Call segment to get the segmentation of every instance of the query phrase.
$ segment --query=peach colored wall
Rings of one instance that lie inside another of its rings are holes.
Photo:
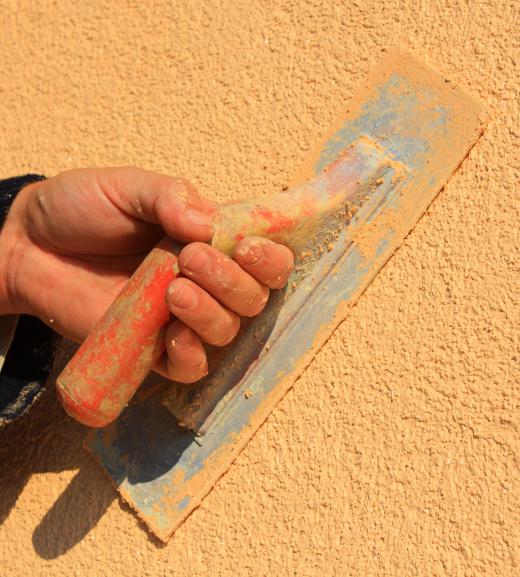
[[[390,1],[208,1],[106,2],[0,0],[0,175],[36,170],[49,174],[74,166],[132,164],[188,176],[207,194],[220,200],[273,192],[287,183],[310,147],[342,110],[343,103],[386,47],[395,45],[410,49],[481,98],[493,119],[488,131],[414,231],[212,493],[165,547],[147,536],[137,520],[116,497],[106,478],[80,447],[85,430],[64,416],[50,391],[35,410],[15,428],[0,431],[0,573],[2,577],[139,576],[459,576],[514,577],[520,573],[519,402],[519,282],[518,121],[518,7],[514,1],[475,2],[422,0]]]

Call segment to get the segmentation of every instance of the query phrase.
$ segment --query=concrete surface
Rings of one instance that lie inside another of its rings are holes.
[[[289,181],[308,149],[341,111],[343,103],[387,46],[407,47],[481,98],[493,119],[485,136],[401,248],[216,488],[165,547],[148,536],[80,446],[85,430],[65,417],[50,391],[35,410],[14,428],[0,431],[0,555],[2,576],[144,575],[455,576],[513,577],[520,574],[519,401],[519,282],[518,121],[518,4],[513,1],[433,1],[260,2],[215,0],[207,2],[105,2],[0,0],[0,165],[3,176],[32,170],[50,174],[74,166],[133,164],[190,177],[205,193],[221,200],[276,191]]]

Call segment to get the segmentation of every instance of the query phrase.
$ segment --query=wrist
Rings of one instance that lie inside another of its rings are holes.
[[[17,271],[23,255],[27,248],[28,239],[25,231],[23,215],[27,197],[33,184],[29,184],[17,194],[13,201],[0,230],[0,316],[15,314],[20,314],[26,312],[22,305],[18,289],[18,278]]]

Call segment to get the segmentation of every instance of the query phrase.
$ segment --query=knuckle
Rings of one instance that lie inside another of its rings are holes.
[[[197,192],[194,186],[185,178],[181,176],[174,176],[172,177],[167,177],[164,182],[165,192],[172,194],[178,197],[181,201],[185,202],[189,202],[193,198],[197,196]]]
[[[194,275],[200,277],[204,274],[207,278],[207,274],[213,272],[212,269],[214,265],[209,245],[199,242],[195,242],[186,246],[180,253],[178,261],[179,267],[182,273],[189,277]]]
[[[139,175],[145,171],[135,166],[127,165],[124,166],[95,170],[93,175],[97,180],[98,185],[103,189],[113,189],[128,194],[128,183],[138,178]]]
[[[212,281],[213,287],[226,304],[240,304],[244,298],[244,273],[237,263],[234,262],[223,254],[219,254],[212,261],[211,272],[212,270]]]
[[[186,189],[192,186],[191,185],[190,183],[185,177],[181,176],[172,176],[171,179],[172,186],[174,186],[180,189]]]
[[[187,259],[195,253],[201,250],[206,251],[204,250],[210,249],[208,245],[202,242],[195,241],[186,245],[180,252],[178,257],[179,263],[185,263]]]

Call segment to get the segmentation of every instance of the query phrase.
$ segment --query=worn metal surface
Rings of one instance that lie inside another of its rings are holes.
[[[330,252],[316,262],[314,269],[279,310],[274,326],[255,363],[251,365],[236,387],[222,399],[211,415],[206,434],[201,438],[178,426],[175,418],[154,395],[135,400],[114,424],[105,429],[92,433],[87,447],[106,470],[121,493],[155,534],[165,541],[209,491],[298,376],[420,217],[482,132],[484,124],[474,103],[435,74],[408,58],[394,54],[380,65],[361,94],[348,105],[348,111],[312,155],[300,178],[319,173],[339,156],[342,150],[361,136],[367,136],[383,148],[386,154],[406,166],[408,173],[396,175],[386,171],[380,186],[374,187],[348,227],[341,231]]]

